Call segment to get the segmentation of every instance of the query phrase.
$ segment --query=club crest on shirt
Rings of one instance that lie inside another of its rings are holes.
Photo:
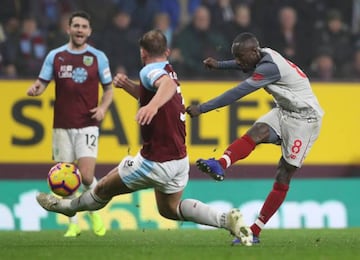
[[[83,60],[84,65],[89,66],[91,66],[93,64],[93,60],[94,60],[92,56],[88,56],[84,55]]]

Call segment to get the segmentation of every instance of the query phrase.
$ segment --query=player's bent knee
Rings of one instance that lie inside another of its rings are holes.
[[[161,209],[159,208],[158,210],[160,215],[165,218],[173,220],[179,220],[178,216],[177,215],[176,210],[165,209]]]

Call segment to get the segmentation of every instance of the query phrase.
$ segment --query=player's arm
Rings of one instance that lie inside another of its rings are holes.
[[[204,66],[209,69],[217,69],[221,70],[234,69],[241,70],[241,68],[236,62],[234,59],[232,60],[219,61],[211,57],[207,57],[203,62]]]
[[[192,117],[194,117],[198,116],[203,113],[205,113],[218,108],[226,106],[247,95],[257,90],[258,88],[250,85],[245,81],[231,89],[225,92],[221,95],[206,102],[198,105],[191,105],[186,108],[186,112]]]
[[[121,88],[125,90],[125,91],[136,99],[138,99],[140,95],[140,86],[134,81],[129,79],[127,75],[120,73],[118,73],[114,78],[113,83],[116,88]]]
[[[159,108],[161,107],[173,97],[176,92],[177,86],[174,80],[169,77],[166,73],[156,80],[153,85],[157,89],[156,93],[147,105],[140,108],[136,116],[136,121],[142,125],[149,124],[153,118],[157,113]]]
[[[92,118],[98,120],[96,121],[100,121],[104,119],[106,111],[107,111],[109,107],[112,102],[113,96],[113,91],[111,83],[110,84],[106,84],[102,86],[103,88],[103,94],[99,105],[96,107],[90,110],[91,113],[93,113],[91,117]]]
[[[271,62],[267,62],[259,65],[250,77],[238,85],[219,96],[199,105],[192,105],[186,108],[186,112],[192,117],[198,116],[202,113],[205,113],[218,108],[223,107],[230,104],[243,97],[263,87],[278,81],[281,77],[279,70],[276,64]]]
[[[40,79],[38,79],[28,88],[27,93],[28,96],[38,96],[42,94],[45,90],[48,84],[48,82],[46,82]]]

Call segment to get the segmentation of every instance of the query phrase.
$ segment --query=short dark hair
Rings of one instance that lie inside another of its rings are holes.
[[[140,38],[139,42],[139,46],[145,50],[152,56],[157,56],[161,55],[165,53],[167,49],[167,40],[164,34],[159,30],[155,29],[156,30],[151,30],[146,33]]]
[[[259,47],[259,43],[256,36],[253,34],[248,32],[244,32],[236,36],[232,44],[232,54],[237,53],[243,49],[247,48],[248,47]]]
[[[89,21],[90,26],[91,24],[91,18],[90,14],[86,13],[88,12],[82,11],[76,11],[72,13],[69,18],[69,25],[73,24],[72,23],[73,18],[76,17],[81,17]]]

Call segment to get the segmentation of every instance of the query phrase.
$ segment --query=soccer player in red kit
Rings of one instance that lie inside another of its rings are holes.
[[[103,52],[87,44],[87,39],[91,34],[90,17],[86,12],[81,11],[73,13],[69,19],[69,25],[68,29],[69,39],[68,43],[49,52],[44,62],[38,78],[26,93],[30,96],[37,96],[42,94],[51,80],[55,80],[55,96],[53,126],[53,138],[52,147],[53,159],[57,162],[68,162],[77,164],[82,176],[83,190],[93,189],[96,185],[97,181],[94,175],[98,148],[99,125],[112,101],[113,92],[112,87],[112,79],[108,59]],[[95,235],[103,236],[106,231],[105,227],[98,213],[89,211],[89,216]],[[70,220],[70,224],[64,236],[73,237],[80,235],[80,230],[76,216],[72,216]],[[99,105],[99,82],[103,89],[102,99]]]
[[[134,192],[142,189],[153,188],[159,213],[164,217],[173,220],[188,221],[220,228],[228,230],[239,239],[243,244],[248,246],[252,245],[252,234],[249,227],[245,226],[241,213],[238,208],[226,212],[214,209],[200,201],[193,199],[181,199],[183,191],[187,184],[189,176],[189,162],[185,142],[186,131],[185,124],[185,109],[180,86],[175,72],[167,59],[170,52],[167,46],[166,36],[158,30],[153,30],[144,34],[140,40],[140,55],[144,65],[140,72],[140,84],[128,79],[125,74],[117,74],[114,78],[115,86],[123,89],[139,101],[140,107],[135,118],[139,125],[143,142],[143,146],[136,156],[127,156],[96,185],[95,189],[82,194],[78,199],[60,199],[50,194],[40,193],[37,197],[38,202],[43,208],[70,216],[74,215],[78,211],[99,209],[105,206],[114,196]]]

